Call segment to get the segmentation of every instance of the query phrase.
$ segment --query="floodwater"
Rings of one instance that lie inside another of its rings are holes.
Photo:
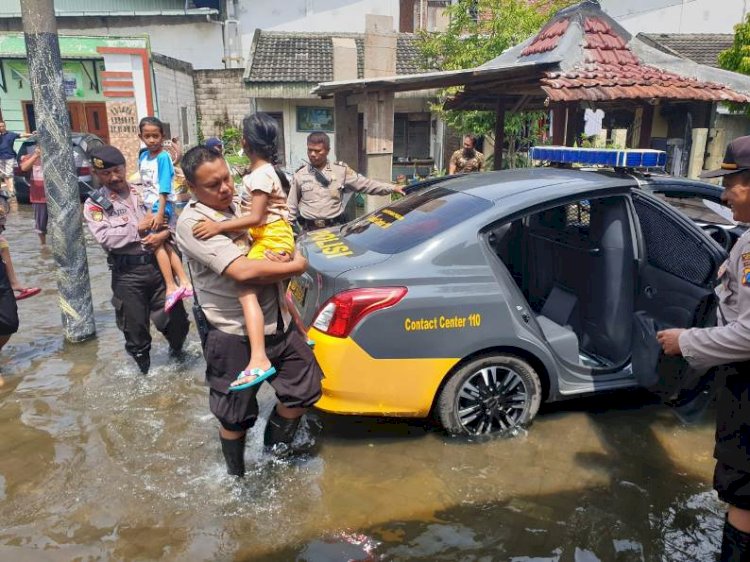
[[[249,435],[248,475],[241,483],[225,476],[217,435],[217,423],[209,413],[198,336],[191,330],[187,360],[179,364],[169,361],[166,343],[156,334],[151,374],[141,377],[125,353],[110,303],[109,275],[102,252],[90,242],[89,256],[98,338],[76,346],[63,343],[50,254],[38,248],[30,207],[23,206],[9,218],[7,234],[22,283],[44,287],[42,295],[19,302],[22,329],[3,350],[0,362],[4,384],[0,389],[0,560],[261,560],[284,561],[412,560],[552,562],[711,560],[718,548],[724,508],[711,489],[712,423],[681,426],[668,410],[640,393],[622,393],[543,408],[531,429],[514,438],[472,442],[448,437],[424,422],[342,417],[319,414],[308,423],[302,437],[317,444],[317,453],[286,464],[261,454],[262,424]],[[260,394],[263,414],[267,415],[274,399],[266,386]]]

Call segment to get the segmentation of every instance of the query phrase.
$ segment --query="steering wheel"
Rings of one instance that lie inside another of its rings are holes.
[[[707,225],[702,227],[703,231],[721,246],[726,252],[730,251],[733,245],[733,240],[728,230],[714,225]]]

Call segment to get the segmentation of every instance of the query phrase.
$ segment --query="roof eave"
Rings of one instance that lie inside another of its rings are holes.
[[[639,37],[634,37],[629,46],[634,54],[645,64],[684,76],[694,78],[703,82],[711,82],[721,84],[734,91],[745,96],[750,96],[750,76],[697,63],[689,59],[671,55],[651,46]]]
[[[471,83],[495,79],[505,74],[511,74],[529,72],[540,72],[558,65],[559,61],[543,63],[532,62],[514,64],[503,67],[464,69],[408,75],[401,75],[354,80],[325,82],[314,88],[311,93],[324,98],[330,97],[337,93],[358,93],[370,90],[385,90],[397,92],[415,90],[422,90],[464,85]]]

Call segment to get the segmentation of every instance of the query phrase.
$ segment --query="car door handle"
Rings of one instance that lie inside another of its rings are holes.
[[[650,286],[646,286],[644,289],[644,294],[647,298],[652,299],[656,296],[657,292],[658,291],[654,288]]]

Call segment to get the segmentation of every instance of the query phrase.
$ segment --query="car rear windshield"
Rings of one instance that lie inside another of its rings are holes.
[[[453,191],[442,186],[411,194],[349,224],[343,228],[342,235],[354,245],[383,254],[396,254],[412,248],[428,239],[438,235],[459,223],[490,207],[493,202],[464,193]]]

